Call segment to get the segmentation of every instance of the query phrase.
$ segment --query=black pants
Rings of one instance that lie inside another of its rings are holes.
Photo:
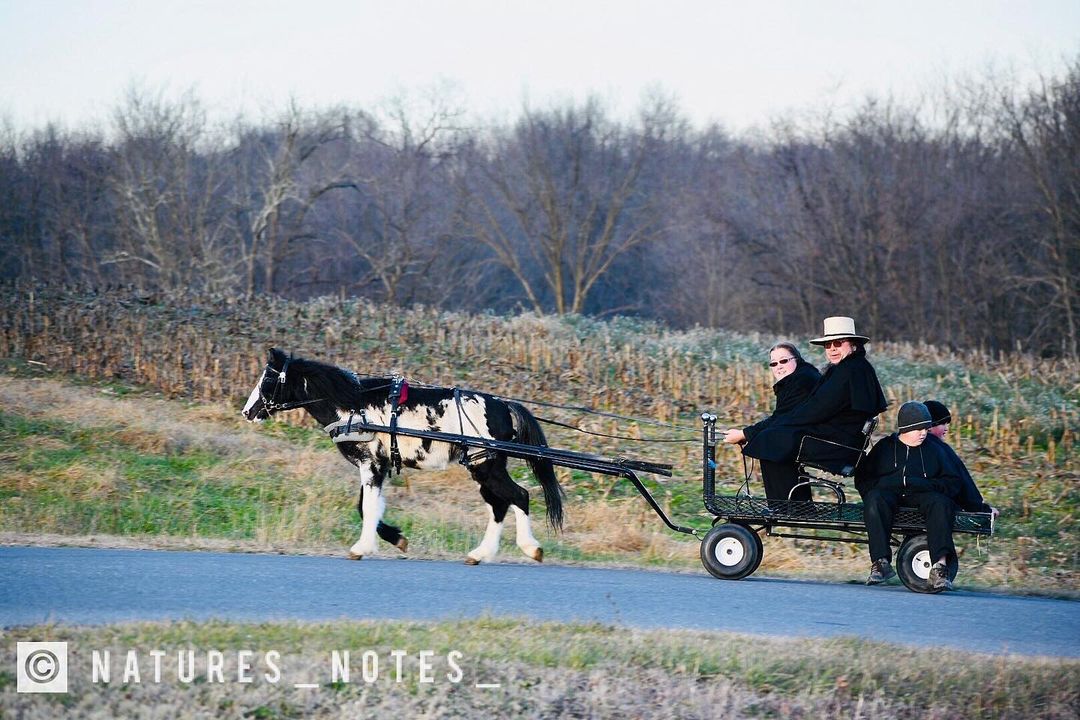
[[[763,459],[759,461],[766,492],[766,497],[770,500],[788,500],[790,491],[798,482],[798,469],[795,462],[776,462]],[[798,500],[807,501],[812,500],[810,486],[803,486],[791,494],[791,500]]]
[[[955,556],[952,534],[956,505],[951,498],[936,492],[921,492],[902,495],[893,491],[874,488],[864,496],[864,518],[868,536],[871,561],[882,559],[892,560],[892,554],[889,541],[896,510],[900,506],[918,508],[926,523],[928,547],[933,562]]]

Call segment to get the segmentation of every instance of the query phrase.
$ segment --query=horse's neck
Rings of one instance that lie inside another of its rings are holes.
[[[306,408],[308,412],[320,425],[325,426],[337,421],[339,418],[338,410],[334,403],[326,401],[315,404]]]
[[[309,413],[319,422],[324,425],[338,421],[341,415],[356,413],[383,405],[389,396],[391,382],[391,378],[369,378],[359,379],[352,376],[344,370],[337,370],[350,382],[355,382],[359,402],[330,397],[325,403],[320,403],[309,407]]]

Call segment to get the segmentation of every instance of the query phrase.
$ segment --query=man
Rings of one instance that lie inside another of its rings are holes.
[[[953,521],[963,484],[957,465],[939,444],[925,444],[933,422],[929,410],[921,402],[907,402],[902,405],[897,415],[897,432],[879,441],[856,472],[856,486],[864,500],[864,515],[872,564],[866,585],[882,584],[896,574],[890,564],[891,556],[890,538],[895,513],[899,506],[916,507],[926,522],[927,536],[932,565],[928,580],[930,587],[936,590],[952,590],[952,583],[948,576],[947,561],[956,554],[952,538]]]

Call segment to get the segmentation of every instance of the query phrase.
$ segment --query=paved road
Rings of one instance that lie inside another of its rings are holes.
[[[86,549],[0,547],[0,626],[26,625],[49,621],[94,624],[139,620],[223,618],[241,620],[372,618],[449,619],[488,613],[551,620],[593,621],[646,628],[692,628],[790,636],[853,635],[906,644],[947,646],[985,652],[1080,657],[1080,602],[1003,596],[961,591],[935,596],[914,594],[899,586],[869,588],[859,585],[752,578],[738,582],[718,581],[705,574],[683,575],[643,571],[504,564],[469,567],[459,563],[372,558],[359,562],[320,557]]]

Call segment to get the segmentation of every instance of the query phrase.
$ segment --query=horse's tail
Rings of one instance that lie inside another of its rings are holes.
[[[563,491],[558,481],[551,461],[539,458],[530,458],[526,460],[543,489],[549,522],[555,530],[561,529],[563,524]],[[518,442],[534,446],[547,447],[547,442],[544,433],[536,419],[527,408],[516,402],[506,402],[514,418],[518,437]]]

